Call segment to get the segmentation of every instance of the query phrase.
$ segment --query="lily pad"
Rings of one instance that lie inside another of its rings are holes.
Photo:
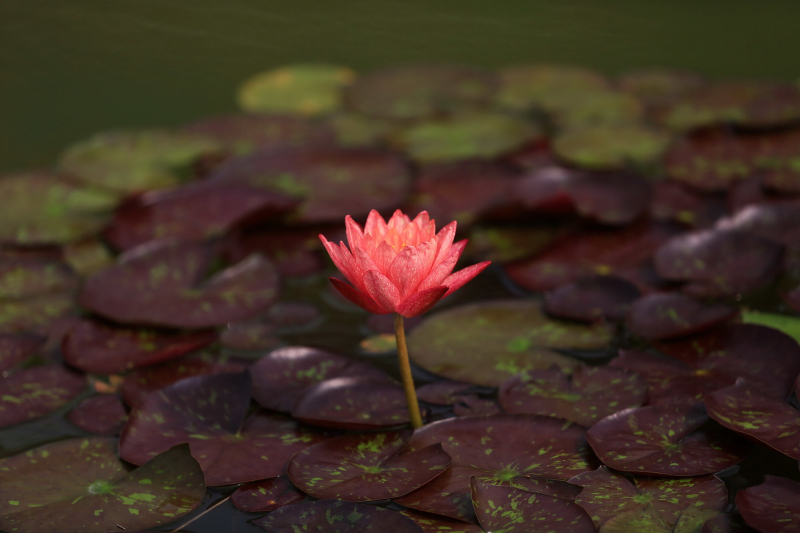
[[[484,533],[484,529],[478,525],[457,520],[450,518],[427,513],[423,513],[412,510],[406,510],[399,513],[414,521],[417,525],[421,527],[424,533]]]
[[[365,430],[387,428],[407,424],[409,420],[407,404],[402,387],[383,378],[377,379],[367,376],[362,377],[338,377],[321,381],[302,390],[296,398],[291,409],[292,417],[305,423],[326,428]]]
[[[751,233],[783,245],[789,245],[800,241],[800,202],[787,202],[772,204],[750,205],[743,208],[730,217],[719,220],[715,226],[719,229]]]
[[[800,317],[769,313],[758,312],[745,309],[742,312],[742,322],[748,324],[756,324],[766,326],[780,331],[791,337],[800,343]]]
[[[550,226],[478,226],[471,229],[469,243],[464,254],[479,261],[487,260],[504,263],[529,257],[539,253],[557,237],[557,228]]]
[[[257,482],[242,485],[231,495],[231,500],[234,506],[241,511],[248,512],[267,512],[274,511],[282,507],[300,502],[306,499],[306,495],[295,487],[286,475]]]
[[[303,450],[292,459],[288,467],[288,476],[299,489],[313,497],[321,499],[332,498],[355,502],[375,501],[403,496],[429,482],[442,473],[450,464],[450,458],[439,444],[398,455],[413,434],[411,430],[401,432],[373,433],[333,437]]]
[[[298,524],[302,524],[305,529],[317,533],[360,533],[371,530],[398,533],[420,533],[424,531],[410,519],[395,511],[365,504],[348,502],[341,500],[316,500],[283,507],[252,523],[271,533],[296,533]]]
[[[62,153],[58,163],[59,170],[83,183],[100,187],[122,196],[126,194],[171,187],[183,182],[193,162],[203,154],[219,150],[218,144],[212,140],[193,134],[163,130],[145,130],[141,131],[118,131],[101,133],[71,146]]]
[[[670,526],[665,520],[650,509],[636,510],[620,514],[610,519],[602,529],[603,533],[636,533],[644,530],[650,533],[698,533],[705,532],[705,524],[710,520],[722,516],[718,511],[701,507],[687,509],[680,517],[677,524]]]
[[[482,398],[476,395],[463,395],[458,397],[453,407],[453,412],[457,417],[472,416],[476,416],[502,414],[504,411],[496,399],[488,398]]]
[[[499,70],[500,82],[500,89],[496,100],[501,107],[519,111],[530,111],[539,108],[546,108],[554,101],[559,101],[568,96],[578,98],[584,94],[607,90],[609,82],[600,74],[594,71],[577,67],[554,66],[548,65],[520,65]]]
[[[458,115],[449,119],[421,122],[397,134],[396,139],[405,152],[414,160],[424,163],[449,161],[474,158],[479,159],[492,159],[513,151],[541,136],[532,123],[512,116],[494,112],[486,112],[477,114]]]
[[[86,372],[98,374],[112,374],[148,366],[175,358],[208,345],[216,339],[216,333],[205,331],[178,333],[168,333],[152,330],[124,328],[109,326],[93,320],[83,319],[76,321],[68,330],[62,342],[62,351],[65,362]]]
[[[144,529],[173,521],[195,509],[201,502],[205,494],[203,475],[197,462],[190,454],[187,446],[176,446],[131,472],[117,456],[115,438],[90,437],[65,440],[46,445],[0,461],[0,528],[12,531],[46,533],[62,533],[66,527],[77,533],[109,531],[123,527],[128,530]]]
[[[530,371],[511,378],[501,386],[498,396],[501,405],[506,412],[543,415],[567,419],[585,426],[590,427],[600,419],[627,408],[638,407],[644,403],[647,393],[647,384],[643,379],[635,374],[613,368],[579,366],[570,376],[558,368]]]
[[[687,226],[695,228],[704,228],[712,226],[722,217],[728,214],[724,195],[715,193],[705,193],[695,190],[684,184],[674,180],[667,180],[654,183],[650,207],[650,215],[657,220],[678,222]]]
[[[632,282],[641,290],[651,290],[655,280],[649,269],[652,254],[678,232],[677,228],[664,224],[644,222],[620,229],[592,228],[568,232],[535,257],[506,265],[506,272],[515,283],[529,290],[538,291],[549,291],[574,280],[595,275],[614,275]]]
[[[98,233],[106,223],[118,202],[118,196],[99,189],[84,186],[71,181],[60,175],[41,172],[8,175],[0,177],[0,242],[27,245],[60,244],[74,241]]]
[[[445,380],[439,380],[419,387],[416,392],[419,400],[436,405],[451,405],[457,402],[460,397],[471,392],[475,387],[469,384]]]
[[[763,394],[757,389],[749,385],[746,380],[740,378],[735,385],[717,391],[705,397],[705,404],[709,416],[727,428],[751,438],[795,459],[800,459],[800,412],[784,401]]]
[[[652,340],[661,340],[684,336],[708,329],[718,324],[732,319],[738,315],[738,308],[720,304],[705,304],[688,296],[677,293],[654,293],[642,297],[632,304],[627,318],[627,326],[633,334]]]
[[[676,70],[656,69],[651,69],[626,73],[616,81],[619,89],[635,96],[648,106],[657,106],[667,104],[696,89],[703,86],[706,82],[701,76],[690,72]]]
[[[770,475],[766,475],[762,484],[739,491],[736,496],[736,504],[747,524],[762,532],[779,533],[793,533],[797,531],[800,523],[800,483],[787,479]]]
[[[288,346],[277,349],[262,357],[249,369],[253,380],[253,397],[262,406],[268,409],[286,413],[290,412],[295,401],[306,389],[324,380],[339,377],[360,377],[391,382],[389,376],[371,364],[359,361],[349,357],[321,349],[298,346]]]
[[[304,199],[292,216],[292,222],[302,223],[339,222],[348,214],[356,218],[364,216],[372,209],[383,211],[396,207],[403,202],[410,188],[410,173],[404,161],[394,154],[377,150],[352,148],[348,149],[341,148],[315,149],[310,148],[291,150],[261,150],[248,155],[233,158],[220,165],[208,179],[219,181],[230,181],[247,184],[274,192],[284,193]]]
[[[426,370],[452,380],[489,386],[498,386],[508,378],[521,372],[545,368],[556,365],[566,370],[574,369],[578,361],[555,351],[566,349],[603,349],[612,339],[612,329],[605,325],[579,325],[550,319],[542,312],[538,302],[521,300],[499,300],[471,304],[450,309],[433,315],[412,331],[408,337],[409,351],[414,362]]]
[[[675,526],[686,511],[698,508],[709,509],[718,512],[724,511],[728,502],[728,494],[724,482],[715,476],[703,476],[688,478],[657,478],[635,477],[631,480],[605,466],[601,466],[597,470],[580,474],[569,481],[584,488],[574,501],[588,512],[597,526],[601,527],[616,516],[638,511],[647,511],[661,518],[671,527]]]
[[[157,239],[200,240],[221,236],[241,225],[269,219],[290,212],[300,201],[285,194],[234,183],[201,183],[166,192],[156,191],[138,197],[122,205],[116,212],[113,220],[104,235],[114,247],[120,250],[127,250]]]
[[[0,334],[0,374],[5,372],[22,363],[38,352],[44,346],[47,338],[37,335],[22,333],[20,334]]]
[[[290,113],[305,115],[321,115],[338,109],[341,105],[341,90],[353,82],[357,74],[347,67],[323,64],[295,64],[285,66],[258,74],[246,80],[238,89],[237,100],[239,105],[243,110],[253,112]]]
[[[452,113],[484,107],[488,104],[496,89],[496,81],[492,74],[476,68],[444,65],[421,65],[382,69],[359,77],[344,93],[345,102],[349,108],[370,116],[392,119],[422,119],[445,113]]]
[[[128,417],[127,412],[119,396],[115,394],[102,394],[90,397],[83,401],[67,415],[67,419],[73,424],[87,432],[100,435],[111,436],[119,435]]]
[[[334,131],[337,142],[340,146],[351,147],[364,147],[377,146],[383,144],[399,126],[388,119],[378,118],[352,112],[342,112],[329,117],[326,123]]]
[[[589,515],[578,505],[568,500],[515,488],[486,484],[474,478],[472,482],[472,497],[477,517],[482,527],[487,531],[524,533],[534,531],[563,531],[573,533],[592,533],[596,530]]]
[[[280,229],[274,228],[243,232],[232,236],[227,240],[222,254],[228,261],[235,262],[241,261],[254,253],[258,253],[270,259],[275,265],[282,277],[306,277],[322,272],[326,266],[321,254],[324,249],[321,244],[319,234],[329,235],[335,233],[327,228],[304,228]],[[340,240],[331,238],[335,243]]]
[[[644,118],[644,109],[642,104],[637,98],[626,92],[607,89],[603,90],[587,91],[576,94],[565,93],[550,96],[545,108],[556,127],[566,130],[600,127],[634,126]]]
[[[656,162],[666,150],[671,140],[668,134],[645,125],[629,124],[612,124],[606,125],[568,128],[557,134],[553,141],[553,152],[565,162],[592,169],[622,168],[628,165],[643,166]]]
[[[111,251],[99,237],[65,245],[62,249],[63,259],[70,269],[83,278],[85,278],[106,268],[110,267],[114,261]]]
[[[117,265],[92,276],[85,282],[78,301],[86,308],[119,323],[181,328],[206,328],[252,317],[269,308],[278,297],[278,276],[273,265],[263,257],[254,256],[218,273],[206,281],[202,281],[209,267],[211,256],[209,248],[201,243],[184,243],[167,241],[147,244],[121,257]]]
[[[58,365],[43,365],[16,372],[8,376],[0,376],[0,427],[8,426],[43,416],[65,405],[83,391],[86,386],[86,380],[84,376],[66,369]]]
[[[688,295],[699,297],[712,297],[733,295],[756,289],[769,283],[781,269],[782,246],[753,234],[729,230],[704,230],[689,233],[675,237],[663,245],[655,252],[654,261],[658,275],[670,280],[688,282],[681,289]]]
[[[612,468],[625,472],[676,477],[687,476],[697,476],[719,472],[736,464],[745,458],[751,448],[748,444],[720,426],[713,424],[702,408],[691,404],[659,405],[623,410],[600,421],[587,431],[586,438],[603,463]]]
[[[120,437],[120,457],[134,464],[142,464],[162,451],[180,443],[188,442],[204,473],[207,484],[211,486],[248,482],[281,475],[293,455],[321,439],[322,435],[299,428],[296,422],[282,415],[256,413],[244,420],[250,399],[250,377],[245,373],[195,377],[182,380],[146,397],[134,407]]]
[[[785,295],[785,299],[788,304],[794,309],[800,313],[800,285],[790,291]]]
[[[545,295],[544,309],[549,314],[556,317],[584,322],[594,322],[606,320],[619,320],[624,318],[631,303],[639,297],[640,293],[636,286],[624,279],[613,276],[591,276],[574,281],[561,286]]]

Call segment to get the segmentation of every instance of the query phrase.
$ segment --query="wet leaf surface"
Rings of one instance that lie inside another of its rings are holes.
[[[5,372],[22,363],[38,352],[45,344],[46,338],[37,335],[27,334],[4,334],[0,336],[0,373]]]
[[[578,362],[553,350],[560,349],[602,349],[611,341],[611,329],[604,325],[588,326],[556,321],[548,318],[542,313],[539,302],[500,300],[466,305],[441,312],[431,316],[413,330],[408,337],[409,352],[413,361],[424,369],[452,380],[496,387],[510,377],[524,371],[546,368],[556,365],[567,370],[574,368]]]
[[[119,435],[128,417],[127,411],[119,396],[115,394],[102,394],[90,397],[80,403],[67,415],[67,419],[73,424],[87,432],[107,436]]]
[[[612,368],[578,366],[571,375],[556,368],[530,371],[507,380],[500,388],[498,396],[501,405],[506,412],[543,415],[567,419],[589,428],[599,420],[624,409],[642,406],[647,395],[647,383],[638,375]]]
[[[284,507],[254,522],[258,526],[271,533],[296,533],[298,524],[302,524],[307,530],[322,533],[359,533],[370,530],[381,531],[390,531],[394,533],[420,533],[424,531],[410,519],[395,511],[365,504],[346,502],[342,500],[317,500],[319,501],[304,502]]]
[[[711,304],[707,305],[702,302],[678,293],[655,293],[644,296],[631,304],[626,323],[628,327],[633,334],[652,340],[659,340],[680,337],[708,329],[716,325],[732,319],[739,313],[735,307],[721,304]]]
[[[66,369],[58,365],[43,365],[16,372],[8,376],[0,376],[0,427],[8,426],[43,416],[65,405],[83,391],[86,386],[86,380],[83,375]]]
[[[770,475],[766,475],[762,484],[742,490],[736,495],[736,504],[747,524],[762,532],[791,533],[800,530],[800,484],[791,480]]]
[[[46,533],[61,533],[67,523],[71,531],[80,532],[110,531],[120,525],[129,530],[146,528],[170,522],[188,513],[199,505],[205,494],[203,475],[197,462],[190,454],[187,446],[178,446],[168,450],[133,471],[129,471],[117,456],[115,439],[106,437],[89,437],[66,440],[46,445],[0,461],[0,527],[12,531]]]
[[[289,478],[303,492],[320,499],[340,499],[356,502],[380,500],[400,497],[424,485],[442,473],[450,464],[450,458],[438,444],[399,455],[400,450],[406,445],[412,434],[410,430],[400,432],[372,433],[357,435],[345,435],[331,438],[303,450],[292,459],[288,467]]]
[[[288,477],[284,475],[257,482],[241,485],[233,494],[231,498],[232,503],[238,510],[246,512],[267,512],[274,511],[282,507],[300,502],[306,499],[306,495],[293,486]]]
[[[746,457],[752,448],[745,442],[715,423],[708,424],[709,418],[702,409],[690,404],[658,405],[623,410],[600,421],[587,431],[586,438],[603,463],[610,467],[621,471],[646,475],[680,476],[697,476],[719,472],[736,464]]]
[[[631,283],[623,279],[612,276],[591,276],[565,284],[546,294],[544,308],[548,314],[560,318],[585,322],[595,322],[605,320],[619,320],[625,317],[630,304],[640,296],[639,290]]]

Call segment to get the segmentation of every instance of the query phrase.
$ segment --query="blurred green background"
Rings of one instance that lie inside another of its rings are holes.
[[[102,129],[180,124],[193,118],[233,109],[234,88],[244,77],[286,63],[309,61],[340,63],[363,70],[400,63],[423,62],[455,62],[494,67],[517,63],[544,62],[590,66],[611,74],[644,67],[675,67],[698,71],[715,77],[800,78],[800,0],[338,0],[262,0],[0,0],[0,171],[50,165],[62,147]]]

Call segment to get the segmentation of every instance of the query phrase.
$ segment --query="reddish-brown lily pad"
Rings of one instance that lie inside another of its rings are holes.
[[[371,209],[385,211],[398,206],[404,201],[410,187],[410,173],[404,161],[396,155],[384,151],[365,149],[317,148],[290,150],[261,150],[248,155],[232,158],[221,165],[209,176],[211,180],[236,182],[304,199],[293,213],[291,220],[298,223],[340,222],[348,213],[355,218],[366,216]]]
[[[306,499],[306,495],[295,487],[291,482],[288,477],[284,475],[253,483],[241,485],[231,496],[231,500],[234,506],[241,511],[250,512],[267,512],[274,511],[282,507],[300,502]]]
[[[473,385],[445,380],[440,380],[422,386],[417,389],[417,398],[421,401],[437,405],[451,405],[457,402],[459,398],[465,394],[469,394],[471,390],[475,388]]]
[[[402,387],[384,378],[377,379],[366,376],[362,377],[338,377],[321,381],[302,390],[296,398],[291,409],[292,417],[303,422],[317,426],[330,428],[367,430],[393,427],[408,423],[409,419],[407,404]]]
[[[800,459],[800,411],[781,400],[763,394],[757,389],[749,385],[746,380],[740,378],[735,385],[717,391],[705,397],[705,404],[709,416],[724,426],[770,447],[795,459]]]
[[[730,230],[751,233],[780,244],[789,245],[800,241],[800,202],[787,202],[782,203],[750,205],[743,208],[730,217],[718,221],[717,228],[724,230]]]
[[[123,256],[116,265],[90,277],[83,286],[79,299],[81,305],[94,312],[120,323],[194,329],[206,328],[252,317],[266,310],[276,300],[278,293],[278,275],[273,265],[263,257],[253,256],[203,281],[212,258],[208,247],[201,243],[168,242],[146,244]]]
[[[244,420],[250,401],[250,379],[247,373],[195,377],[182,380],[146,397],[134,407],[120,437],[120,457],[135,464],[142,464],[165,449],[180,443],[188,442],[205,475],[206,483],[212,486],[248,482],[281,475],[293,455],[321,439],[322,435],[299,428],[296,422],[282,415],[256,413]]]
[[[580,474],[569,481],[584,488],[574,501],[588,512],[597,526],[601,527],[610,520],[619,515],[636,511],[642,511],[656,514],[672,528],[686,511],[700,507],[718,512],[723,512],[728,502],[728,494],[724,482],[715,476],[703,476],[688,478],[660,478],[634,477],[630,479],[601,465],[597,470]]]
[[[413,431],[407,430],[402,432],[374,433],[333,437],[303,450],[292,459],[288,467],[288,476],[299,489],[313,497],[321,499],[333,498],[356,502],[380,500],[403,496],[429,482],[442,473],[450,464],[450,457],[442,449],[439,443],[401,455],[397,453],[408,443]]]
[[[157,456],[132,472],[118,457],[116,439],[104,437],[90,437],[65,440],[45,445],[0,461],[0,528],[10,531],[27,531],[39,533],[63,533],[65,529],[77,533],[118,530],[137,530],[157,526],[177,519],[195,509],[203,500],[205,493],[203,474],[197,462],[190,454],[187,446],[177,446]]]
[[[237,262],[242,260],[254,253],[258,253],[270,259],[276,266],[281,276],[292,277],[300,277],[313,275],[322,271],[326,267],[321,255],[323,249],[318,234],[328,235],[334,233],[327,228],[317,228],[277,229],[273,228],[255,231],[249,231],[233,236],[226,240],[223,255],[228,261]]]
[[[271,410],[289,413],[297,397],[310,387],[324,380],[339,377],[361,377],[376,380],[392,381],[385,373],[373,365],[342,355],[321,349],[298,346],[287,346],[273,351],[259,359],[250,369],[253,380],[253,397],[262,406]]]
[[[640,297],[640,293],[636,286],[626,280],[613,276],[591,276],[568,283],[546,294],[544,308],[547,313],[555,317],[586,322],[595,322],[605,320],[619,320],[624,318],[631,303]]]
[[[22,334],[0,334],[0,374],[8,370],[25,361],[38,352],[45,345],[47,338],[37,335],[21,333]]]
[[[697,476],[719,472],[740,462],[752,448],[744,441],[715,423],[710,423],[703,409],[692,404],[671,405],[658,405],[623,410],[600,421],[587,431],[586,438],[603,463],[612,468],[625,472],[676,477],[687,476]]]
[[[61,262],[43,259],[24,258],[0,260],[0,299],[5,300],[23,299],[49,293],[73,291],[79,285],[79,280],[72,271]]]
[[[655,220],[674,221],[695,228],[706,228],[714,225],[716,221],[727,213],[724,194],[714,193],[706,193],[695,190],[684,184],[674,180],[664,180],[654,184],[650,207],[650,214]]]
[[[8,376],[0,376],[0,427],[11,425],[43,416],[65,405],[83,391],[86,386],[86,380],[84,376],[57,365],[44,365],[16,372]]]
[[[422,528],[423,533],[485,533],[483,528],[476,524],[465,522],[442,516],[439,516],[427,513],[423,513],[412,510],[405,510],[400,513],[409,518]]]
[[[644,403],[647,393],[647,384],[640,376],[614,368],[580,366],[570,375],[557,368],[530,371],[511,378],[501,386],[498,396],[501,405],[506,412],[543,415],[564,418],[588,427],[607,416],[627,408],[640,406]]]
[[[690,295],[701,297],[726,296],[753,290],[769,283],[780,270],[782,255],[782,246],[753,234],[729,230],[704,230],[677,236],[662,246],[655,252],[654,261],[658,274],[667,279],[688,282],[681,290]]]
[[[556,351],[566,349],[601,349],[607,346],[613,334],[608,325],[583,325],[549,319],[542,311],[539,302],[527,300],[498,300],[475,303],[447,310],[431,316],[413,330],[408,337],[409,351],[414,362],[429,371],[452,380],[488,386],[498,386],[510,377],[524,371],[549,368],[554,364],[568,371],[577,365],[577,361]]]
[[[734,307],[721,304],[705,304],[688,296],[678,293],[653,293],[642,297],[631,304],[626,323],[632,333],[650,340],[661,340],[684,336],[708,329],[718,324],[732,319],[737,316],[739,310]]]
[[[530,257],[540,252],[556,238],[558,229],[551,225],[542,225],[540,226],[481,226],[472,228],[469,243],[465,251],[465,255],[478,261],[489,260],[495,262],[504,263]]]
[[[573,533],[593,533],[595,528],[590,517],[581,507],[568,500],[516,488],[487,484],[472,478],[472,500],[478,520],[486,531],[514,532],[523,533],[535,530],[530,528],[535,524],[536,530],[543,531],[555,530]]]
[[[739,491],[736,496],[736,504],[746,523],[764,533],[794,533],[800,530],[800,483],[787,479],[770,475],[766,475],[762,484]]]
[[[395,511],[366,504],[348,502],[341,500],[309,501],[283,507],[252,523],[271,533],[296,533],[298,524],[310,532],[321,533],[361,533],[365,531],[383,531],[395,533],[423,533],[423,530],[410,519]]]
[[[269,219],[291,211],[300,201],[286,194],[234,183],[210,183],[206,182],[165,192],[157,191],[143,195],[123,204],[116,212],[113,221],[104,234],[111,244],[119,250],[127,250],[151,241],[162,239],[171,239],[193,241],[221,236],[239,225]]]
[[[175,358],[208,345],[217,338],[214,332],[204,331],[180,333],[167,333],[153,330],[124,328],[109,326],[93,320],[83,319],[76,321],[69,329],[62,341],[62,351],[65,362],[86,372],[98,374],[113,374],[148,366]]]
[[[102,394],[88,398],[82,402],[67,415],[67,420],[78,427],[90,433],[109,436],[119,435],[128,417],[127,412],[119,396],[115,394]]]
[[[457,417],[472,416],[491,415],[505,413],[497,400],[490,398],[482,398],[476,395],[462,395],[457,398],[453,406],[453,412]]]

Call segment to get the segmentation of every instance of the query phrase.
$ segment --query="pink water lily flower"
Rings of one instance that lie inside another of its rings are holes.
[[[466,245],[466,240],[453,243],[457,222],[452,222],[436,233],[435,223],[424,210],[412,220],[398,209],[387,223],[377,211],[371,210],[363,230],[349,215],[345,218],[349,248],[342,242],[336,245],[320,235],[321,240],[336,266],[353,286],[335,278],[330,278],[336,289],[349,300],[370,312],[378,314],[397,313],[407,318],[416,316],[429,310],[436,302],[454,292],[486,268],[491,262],[483,262],[451,273]]]

